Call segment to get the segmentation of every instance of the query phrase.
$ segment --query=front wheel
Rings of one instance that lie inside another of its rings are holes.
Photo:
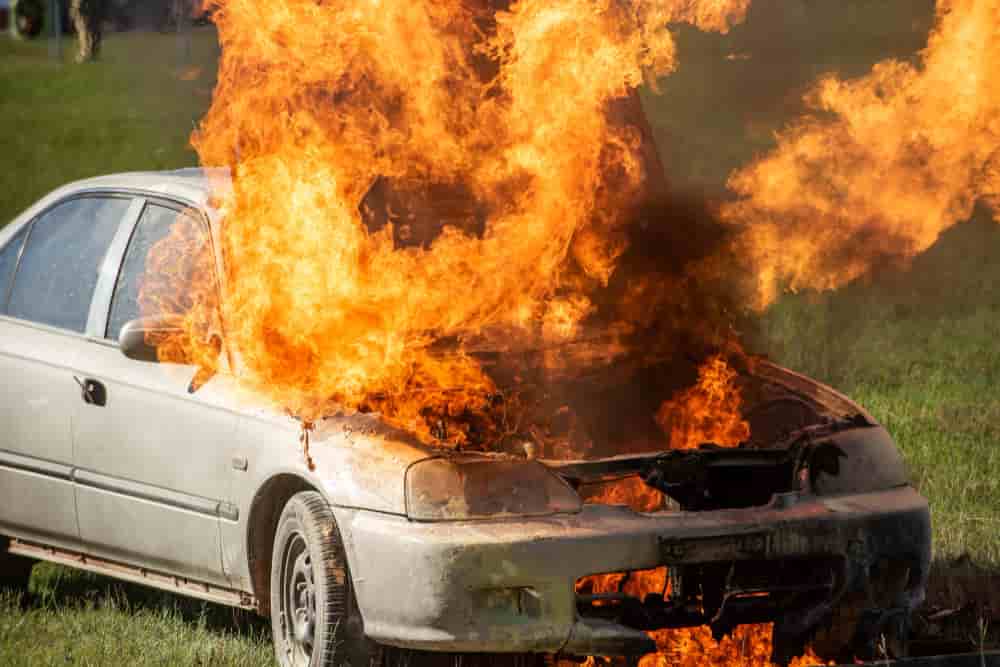
[[[272,555],[270,599],[272,629],[277,659],[281,667],[328,667],[344,665],[367,667],[381,662],[381,647],[364,636],[363,623],[357,605],[343,544],[332,511],[320,494],[310,491],[296,494],[287,503],[278,521]]]
[[[540,654],[462,654],[438,652],[422,652],[383,646],[367,638],[357,603],[342,541],[333,513],[320,494],[310,491],[296,494],[287,503],[278,521],[272,555],[270,597],[272,631],[278,663],[283,667],[327,667],[347,665],[351,667],[452,667],[543,667],[551,662]]]

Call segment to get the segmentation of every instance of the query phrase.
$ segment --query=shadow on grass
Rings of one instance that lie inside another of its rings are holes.
[[[40,562],[34,568],[28,594],[24,597],[22,606],[26,609],[100,607],[116,608],[128,613],[147,611],[160,615],[165,613],[176,616],[184,622],[216,633],[257,641],[270,642],[271,631],[269,621],[253,612],[195,599],[128,582]]]

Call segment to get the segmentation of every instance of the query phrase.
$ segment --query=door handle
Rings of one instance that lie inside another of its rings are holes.
[[[81,396],[86,404],[102,407],[106,405],[107,399],[107,392],[105,386],[98,380],[91,378],[80,378],[74,375],[73,377],[79,386],[81,391]]]

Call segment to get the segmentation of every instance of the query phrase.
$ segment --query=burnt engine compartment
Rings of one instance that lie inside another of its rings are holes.
[[[781,502],[783,494],[813,492],[821,476],[837,477],[840,473],[840,460],[848,454],[829,438],[839,432],[876,427],[866,415],[858,414],[853,417],[837,420],[827,420],[799,430],[783,442],[774,443],[771,448],[759,448],[747,443],[736,448],[724,448],[710,442],[690,451],[667,451],[651,455],[628,455],[592,461],[547,461],[546,465],[558,473],[586,497],[597,497],[590,487],[614,483],[631,476],[637,476],[648,486],[674,501],[676,509],[692,512],[756,507]]]
[[[856,551],[807,557],[783,557],[769,551],[765,534],[744,529],[699,543],[683,539],[660,538],[664,566],[656,570],[585,576],[576,582],[577,612],[581,618],[598,619],[641,631],[708,626],[716,641],[744,624],[773,623],[773,661],[783,665],[800,655],[819,632],[840,633],[837,642],[817,643],[832,652],[821,653],[823,659],[873,657],[878,637],[906,638],[910,609],[921,601],[929,554],[925,537],[903,525],[886,525],[878,539],[893,545],[875,560],[861,540]],[[860,407],[825,386],[775,366],[761,366],[756,399],[743,416],[754,424],[753,437],[735,448],[706,443],[694,450],[614,457],[605,460],[548,463],[586,495],[587,488],[633,476],[671,500],[652,511],[671,509],[688,512],[786,507],[811,496],[843,492],[845,481],[858,475],[858,470],[870,470],[873,476],[863,482],[879,489],[906,482],[893,457],[898,456],[887,434]],[[799,536],[808,542],[822,543],[824,532]],[[852,615],[846,625],[834,623],[842,608]],[[892,456],[870,455],[858,443]],[[663,585],[651,591],[649,584],[658,575]],[[746,516],[746,528],[752,528],[752,519]]]

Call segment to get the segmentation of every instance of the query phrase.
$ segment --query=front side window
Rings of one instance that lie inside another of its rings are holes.
[[[114,197],[83,197],[62,202],[44,213],[33,222],[15,274],[7,311],[10,316],[81,333],[85,331],[91,303],[102,263],[120,222],[131,203],[131,199]]]
[[[106,335],[108,339],[117,340],[122,327],[131,320],[143,317],[173,317],[206,320],[205,325],[208,329],[215,313],[215,286],[212,254],[206,227],[198,212],[150,203],[146,206],[130,241],[115,288]]]

